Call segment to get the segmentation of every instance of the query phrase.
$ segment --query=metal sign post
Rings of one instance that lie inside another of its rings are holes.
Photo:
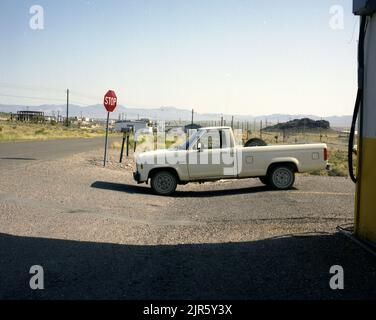
[[[104,167],[106,166],[107,158],[107,154],[108,136],[109,124],[109,120],[110,112],[107,112],[107,119],[106,130],[105,143],[104,160]]]
[[[107,150],[108,140],[109,122],[110,112],[112,112],[116,109],[117,103],[117,97],[114,91],[113,90],[109,90],[104,97],[104,105],[107,111],[107,115],[106,132],[105,143],[104,162],[104,167],[106,166],[107,158]]]

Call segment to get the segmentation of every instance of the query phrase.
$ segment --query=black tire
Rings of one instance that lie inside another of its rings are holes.
[[[269,181],[267,176],[263,177],[259,177],[260,182],[264,184],[265,185],[269,185]]]
[[[175,174],[169,171],[158,171],[152,176],[151,181],[151,187],[154,193],[164,196],[168,196],[172,194],[176,191],[177,185],[178,180]]]
[[[252,147],[263,146],[267,146],[267,144],[264,140],[257,138],[253,138],[249,140],[248,140],[245,145],[245,147]]]
[[[278,165],[280,166],[275,166],[270,169],[268,173],[268,179],[269,185],[275,189],[280,190],[287,190],[291,189],[295,182],[295,171],[293,167],[288,165]]]

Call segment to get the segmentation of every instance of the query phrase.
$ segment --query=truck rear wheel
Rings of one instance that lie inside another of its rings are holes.
[[[272,168],[268,174],[268,177],[269,185],[276,189],[281,190],[286,190],[291,189],[295,182],[295,172],[291,166],[285,165],[279,165],[281,166],[276,166]]]
[[[152,176],[151,181],[151,187],[154,192],[159,195],[167,196],[173,194],[175,191],[177,187],[177,179],[176,175],[169,171],[159,171]]]

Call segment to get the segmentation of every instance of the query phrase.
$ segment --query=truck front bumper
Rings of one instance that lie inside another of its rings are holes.
[[[134,172],[133,175],[134,179],[137,183],[141,183],[141,174],[138,172]]]

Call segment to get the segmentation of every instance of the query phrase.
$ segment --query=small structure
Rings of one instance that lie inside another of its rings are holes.
[[[16,120],[18,121],[27,122],[44,122],[45,120],[44,112],[36,111],[18,111],[16,116]]]
[[[151,131],[150,120],[148,119],[143,119],[139,120],[120,120],[115,122],[115,131],[118,132],[123,132],[123,130],[129,128],[136,132],[140,130],[146,129]]]
[[[342,138],[349,138],[350,136],[350,130],[342,130],[344,131],[340,131],[339,137]],[[359,131],[355,130],[355,136],[358,136],[358,132]]]
[[[11,114],[1,113],[0,111],[0,121],[6,121],[10,119],[11,119]]]
[[[200,125],[196,124],[188,124],[190,125],[186,125],[184,128],[185,132],[187,132],[191,130],[198,130],[202,128]]]

